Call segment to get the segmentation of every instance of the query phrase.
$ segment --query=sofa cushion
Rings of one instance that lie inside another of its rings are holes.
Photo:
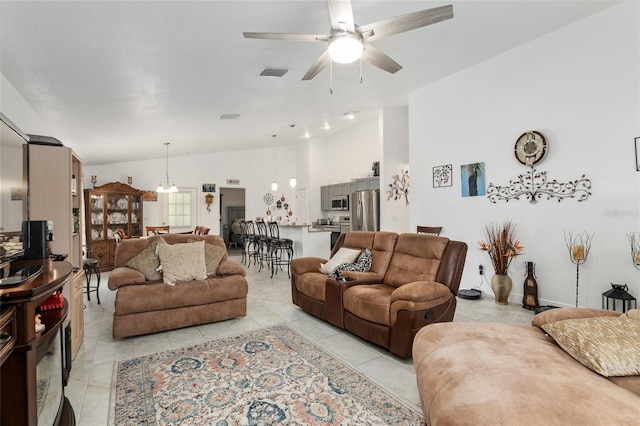
[[[391,294],[396,288],[382,284],[374,284],[370,285],[355,285],[345,290],[343,297],[343,305],[345,310],[360,318],[379,324],[390,326],[391,322],[390,316]]]
[[[353,262],[360,254],[362,250],[342,247],[329,261],[325,263],[320,265],[320,272],[328,275],[332,274],[337,267],[343,264],[348,264]]]
[[[220,262],[226,253],[225,249],[209,243],[205,243],[204,249],[205,251],[205,259],[207,274],[210,275],[215,275]],[[189,239],[188,242],[197,242],[198,240],[193,239]]]
[[[158,280],[162,278],[161,274],[158,270],[160,263],[156,250],[158,244],[167,244],[161,237],[149,238],[149,244],[135,256],[128,260],[125,264],[126,266],[139,271],[143,274],[146,280]]]
[[[163,283],[173,285],[177,282],[182,282],[194,280],[202,280],[207,278],[207,273],[204,250],[205,241],[169,245],[159,244],[157,248],[163,273]]]
[[[569,319],[576,319],[603,316],[619,317],[621,314],[618,312],[594,308],[555,308],[553,309],[549,309],[540,313],[535,315],[531,321],[531,325],[541,328],[546,324]]]
[[[618,317],[599,317],[563,320],[543,325],[542,329],[554,339],[562,349],[582,364],[605,377],[614,376],[640,375],[640,321],[626,316]]]
[[[325,287],[327,279],[326,275],[317,272],[315,273],[306,273],[297,277],[295,284],[298,291],[314,299],[321,301],[325,301]]]
[[[347,264],[343,264],[339,266],[334,270],[333,274],[336,278],[340,276],[341,272],[346,271],[355,271],[364,272],[368,271],[371,267],[371,251],[367,248],[359,255],[355,262]]]
[[[436,281],[436,276],[443,256],[449,241],[447,238],[438,236],[422,234],[403,233],[398,237],[393,255],[386,273],[384,277],[384,283],[391,286],[398,287],[404,284],[415,281]]]
[[[246,298],[248,290],[248,284],[244,277],[237,275],[225,277],[211,276],[203,280],[197,280],[180,283],[174,286],[166,285],[159,281],[120,287],[116,293],[115,316],[134,314],[142,312],[157,312],[158,316],[163,316],[163,311],[183,307],[204,305],[236,299]]]

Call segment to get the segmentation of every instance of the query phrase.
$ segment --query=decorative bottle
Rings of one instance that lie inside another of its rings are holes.
[[[537,284],[535,276],[534,266],[534,262],[526,262],[527,270],[527,275],[524,282],[523,302],[523,308],[530,310],[534,310],[539,307]]]

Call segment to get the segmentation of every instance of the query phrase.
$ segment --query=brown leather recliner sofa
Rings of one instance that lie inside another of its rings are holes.
[[[327,259],[312,257],[294,259],[291,264],[292,275],[291,282],[293,303],[315,316],[387,349],[400,357],[407,358],[411,356],[412,345],[415,334],[426,325],[437,322],[452,321],[456,306],[456,297],[461,278],[467,251],[467,244],[439,236],[408,233],[353,231],[341,235],[330,254],[332,258],[341,247],[371,250],[371,268],[368,272],[344,271],[339,275],[349,280],[345,282],[319,272],[320,263],[326,263]]]
[[[164,284],[162,279],[156,280],[146,280],[144,273],[124,265],[160,237],[140,238],[123,240],[117,247],[115,261],[115,268],[109,275],[108,286],[110,290],[116,291],[115,310],[113,317],[113,337],[116,338],[151,333],[245,316],[246,310],[248,287],[245,269],[238,263],[228,259],[223,239],[215,235],[165,234],[161,237],[167,244],[177,244],[203,240],[207,243],[225,250],[214,274],[209,274],[206,279],[179,282],[174,285]]]

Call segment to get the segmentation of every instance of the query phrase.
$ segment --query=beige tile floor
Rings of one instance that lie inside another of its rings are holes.
[[[74,409],[78,426],[91,426],[108,424],[113,369],[117,361],[218,338],[272,325],[285,323],[303,334],[352,367],[369,377],[399,399],[419,410],[419,399],[413,367],[411,360],[403,360],[365,341],[315,318],[301,310],[291,302],[290,282],[285,271],[272,279],[265,269],[259,273],[255,266],[246,269],[249,288],[247,317],[149,335],[113,340],[112,335],[112,317],[115,294],[106,287],[108,273],[103,274],[100,288],[101,304],[97,304],[94,297],[86,303],[84,341],[73,363],[70,381],[65,391]],[[496,305],[491,297],[478,300],[459,300],[454,321],[499,322],[529,324],[533,313],[516,304]],[[239,256],[231,258],[239,261]]]

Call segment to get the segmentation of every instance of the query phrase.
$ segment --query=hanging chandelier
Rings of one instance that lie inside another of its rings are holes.
[[[156,192],[161,193],[173,193],[178,192],[177,186],[172,182],[170,186],[169,181],[170,183],[169,176],[169,142],[165,142],[164,144],[166,147],[166,185],[163,185],[161,182],[156,189]]]

